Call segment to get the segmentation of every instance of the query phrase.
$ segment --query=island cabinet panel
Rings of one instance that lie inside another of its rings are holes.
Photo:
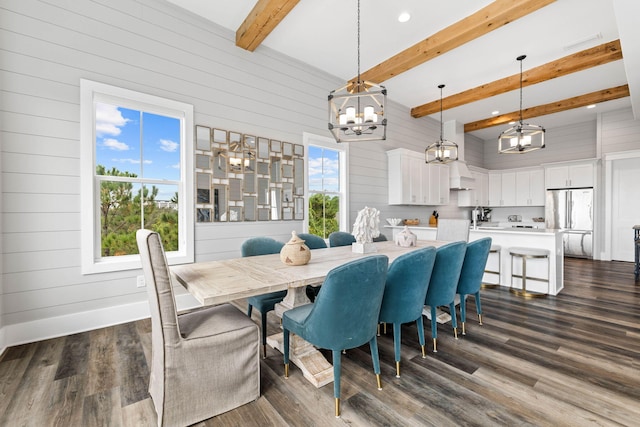
[[[388,189],[390,205],[442,205],[449,203],[449,168],[445,165],[438,165],[426,164],[423,153],[402,149],[395,149],[387,152],[388,158]]]
[[[545,166],[545,185],[547,189],[570,188],[588,188],[594,186],[594,162],[590,161],[585,163],[559,164]]]

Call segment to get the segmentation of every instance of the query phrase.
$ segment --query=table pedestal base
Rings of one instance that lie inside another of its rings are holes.
[[[290,334],[290,361],[300,368],[304,377],[316,387],[321,387],[333,381],[333,367],[320,352],[312,345],[298,336]],[[280,303],[276,304],[275,311],[276,315],[281,318],[284,311],[310,302],[306,295],[305,287],[297,287],[295,288],[289,288],[288,292],[284,300]],[[282,352],[284,351],[283,338],[283,332],[267,337],[267,343],[273,348]]]

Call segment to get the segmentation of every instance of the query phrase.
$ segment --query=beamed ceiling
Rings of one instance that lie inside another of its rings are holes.
[[[437,0],[361,0],[361,79],[383,84],[387,87],[390,99],[411,109],[411,115],[416,118],[427,116],[439,120],[440,96],[438,84],[445,84],[443,103],[445,121],[454,119],[465,124],[465,131],[483,139],[493,139],[519,116],[520,65],[516,59],[520,54],[528,55],[523,62],[523,119],[548,128],[594,120],[597,113],[633,106],[637,117],[640,111],[640,31],[632,16],[640,16],[640,2],[635,0]],[[235,32],[237,46],[252,52],[264,45],[346,80],[356,79],[356,1],[242,0],[229,1],[168,0]],[[403,10],[412,14],[408,23],[399,23],[396,18]],[[595,103],[597,108],[585,108]]]

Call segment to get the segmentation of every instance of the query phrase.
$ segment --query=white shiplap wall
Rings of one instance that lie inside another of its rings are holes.
[[[84,78],[193,104],[196,123],[300,143],[304,132],[326,135],[326,99],[328,92],[345,82],[260,46],[253,54],[234,46],[235,34],[160,0],[84,0],[66,1],[42,0],[3,2],[0,12],[0,54],[2,166],[2,235],[4,267],[0,289],[0,347],[124,321],[147,315],[145,290],[135,287],[139,270],[82,276],[80,269],[79,81]],[[418,209],[388,208],[386,150],[402,146],[420,151],[437,136],[437,123],[430,119],[411,119],[408,109],[391,103],[387,108],[390,122],[387,142],[353,144],[350,148],[350,223],[365,204],[379,208],[383,218],[394,216],[413,217]],[[240,224],[196,224],[195,245],[197,261],[239,256],[240,243],[249,236],[268,235],[285,241],[293,229],[302,230],[301,222],[284,222]],[[183,305],[194,304],[190,297],[180,296]]]

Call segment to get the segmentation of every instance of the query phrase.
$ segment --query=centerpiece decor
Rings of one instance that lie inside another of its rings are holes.
[[[353,226],[353,230],[352,233],[356,240],[356,242],[352,244],[352,251],[358,253],[371,253],[377,251],[372,239],[380,235],[379,226],[379,210],[372,208],[366,207],[360,211],[359,211]]]

